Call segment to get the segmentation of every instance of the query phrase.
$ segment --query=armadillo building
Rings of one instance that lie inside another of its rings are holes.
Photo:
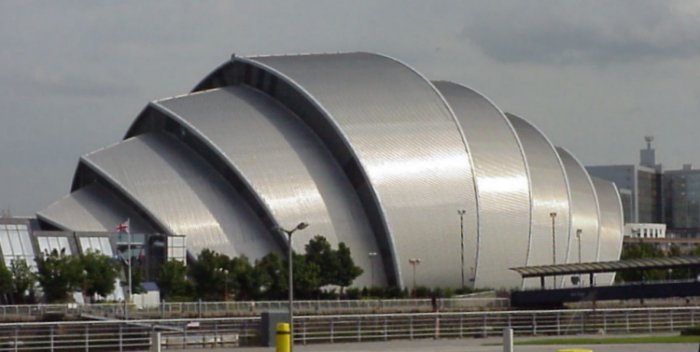
[[[285,252],[289,242],[280,228],[290,228],[303,221],[311,225],[294,235],[293,246],[299,252],[312,236],[323,235],[332,243],[346,242],[364,273],[354,285],[408,285],[414,276],[419,285],[458,287],[463,280],[473,287],[519,287],[525,284],[509,267],[577,262],[579,252],[585,261],[617,260],[622,244],[622,212],[616,185],[591,178],[571,153],[555,147],[540,130],[522,118],[505,113],[480,92],[452,82],[432,82],[401,61],[381,55],[366,53],[233,57],[208,75],[189,94],[153,101],[144,108],[120,142],[80,157],[70,194],[36,214],[43,228],[76,231],[108,231],[128,217],[133,232],[154,232],[186,236],[188,249],[192,255],[207,247],[233,256],[244,254],[254,260],[272,251]],[[600,280],[608,282],[613,278],[601,276]]]

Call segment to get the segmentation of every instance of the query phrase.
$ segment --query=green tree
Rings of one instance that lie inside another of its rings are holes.
[[[190,275],[194,281],[196,289],[196,296],[201,299],[208,300],[220,300],[224,292],[224,288],[227,276],[224,270],[228,270],[230,258],[224,254],[220,254],[208,249],[204,249],[198,256],[196,261],[190,265]]]
[[[287,290],[287,274],[285,266],[279,255],[273,252],[256,261],[253,271],[253,275],[255,291],[250,293],[255,293],[259,294],[258,298],[275,300],[285,298]]]
[[[350,286],[355,279],[364,272],[360,267],[356,266],[352,258],[350,249],[346,244],[342,242],[338,244],[338,250],[332,249],[331,245],[323,236],[317,235],[305,246],[306,256],[306,261],[314,265],[319,268],[319,275],[318,279],[319,287],[330,285],[334,285],[339,286],[342,295],[345,287]]]
[[[341,295],[345,287],[350,286],[355,279],[363,273],[363,271],[360,267],[356,266],[352,258],[350,249],[342,241],[338,246],[336,254],[338,264],[335,279],[332,283],[341,287]]]
[[[132,276],[131,281],[132,288],[133,294],[137,294],[145,292],[141,286],[142,282],[143,284],[144,276],[144,272],[141,268],[136,266],[132,266],[131,269]]]
[[[170,301],[186,301],[191,300],[194,287],[187,277],[187,266],[183,263],[177,260],[171,260],[162,265],[156,280],[156,282],[159,287],[164,298]]]
[[[64,250],[58,251],[54,250],[48,254],[41,254],[35,259],[37,264],[37,278],[39,283],[42,288],[47,301],[52,302],[64,302],[68,300],[69,293],[80,289],[84,279],[83,268],[79,258],[75,256],[66,255]]]
[[[81,265],[84,271],[83,285],[83,289],[91,301],[95,294],[105,297],[114,291],[116,278],[119,272],[119,267],[117,263],[109,257],[98,252],[90,250],[81,258]]]
[[[0,262],[0,298],[5,295],[10,295],[13,291],[13,279],[12,274],[8,268],[6,267],[4,263]]]
[[[294,253],[293,256],[293,275],[294,292],[295,296],[304,299],[309,299],[318,297],[319,293],[321,268],[315,263],[308,260],[306,256]],[[285,268],[287,265],[285,262]]]
[[[336,283],[340,265],[337,254],[332,248],[330,244],[325,237],[318,235],[309,241],[309,242],[305,247],[306,259],[309,263],[313,263],[318,267],[324,269],[320,272],[318,280],[320,286],[332,285]]]
[[[12,275],[13,289],[13,301],[16,303],[34,303],[34,290],[37,280],[36,276],[24,259],[16,259],[11,262],[10,271]]]
[[[621,260],[640,259],[657,258],[664,257],[663,252],[654,245],[649,243],[638,242],[625,245],[621,254]],[[663,270],[648,270],[646,271],[634,270],[632,271],[624,271],[619,273],[618,277],[621,281],[628,282],[636,282],[645,280],[649,281],[665,279],[667,273]]]
[[[236,299],[247,300],[256,298],[259,294],[254,277],[254,270],[248,258],[244,255],[240,257],[232,258],[229,262],[227,266],[229,272],[228,279],[229,292],[234,295]]]

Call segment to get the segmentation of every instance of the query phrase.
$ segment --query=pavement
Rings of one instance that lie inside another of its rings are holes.
[[[294,345],[294,352],[314,352],[318,351],[351,352],[363,351],[370,352],[382,352],[386,351],[401,352],[503,352],[503,346],[499,345],[503,340],[498,337],[492,338],[474,338],[452,339],[399,340],[379,342],[342,343],[328,344]],[[560,349],[571,349],[580,348],[592,350],[597,352],[699,352],[698,344],[676,343],[678,344],[632,344],[598,345],[586,346],[568,345],[514,346],[514,352],[554,352]],[[275,351],[275,347],[243,347],[241,348],[219,348],[214,351],[228,352],[270,352]],[[212,349],[191,349],[190,351],[213,351]],[[515,341],[525,341],[529,338],[516,338]],[[562,338],[566,336],[559,336],[555,338]],[[574,338],[583,336],[570,336]]]

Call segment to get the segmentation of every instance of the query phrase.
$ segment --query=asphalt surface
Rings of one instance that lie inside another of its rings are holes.
[[[382,342],[348,343],[301,345],[294,345],[294,352],[328,351],[339,352],[355,352],[359,351],[374,352],[386,351],[399,352],[420,352],[424,351],[447,352],[503,352],[503,346],[494,344],[502,343],[502,338],[494,338],[476,339],[472,338],[458,339],[422,340],[402,340]],[[677,344],[627,344],[578,346],[580,345],[568,345],[514,346],[514,352],[555,352],[560,349],[571,349],[580,348],[592,350],[597,352],[699,352],[699,344],[691,344],[679,343]],[[268,352],[275,351],[275,347],[245,347],[243,348],[221,348],[214,351],[238,352]],[[213,351],[212,349],[192,349],[188,351]],[[516,338],[516,342],[528,340],[525,338]]]

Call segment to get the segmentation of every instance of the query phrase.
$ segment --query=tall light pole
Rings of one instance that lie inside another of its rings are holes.
[[[218,268],[218,271],[222,273],[224,276],[224,302],[228,301],[228,278],[229,270],[224,268]]]
[[[280,227],[279,230],[286,234],[288,238],[288,290],[289,288],[288,316],[290,332],[290,352],[292,351],[294,338],[293,321],[293,258],[292,235],[295,231],[304,229],[308,227],[308,223],[304,222],[300,222],[296,227],[290,230],[285,229]]]
[[[555,228],[557,212],[550,212],[551,221],[552,227],[552,245],[553,261],[553,265],[556,265],[556,235]],[[553,288],[557,289],[556,288],[556,276],[557,275],[553,276]]]
[[[131,232],[129,228],[130,224],[130,218],[127,218],[125,222],[117,225],[116,230],[120,233],[127,232],[127,245],[128,267],[128,289],[127,294],[124,301],[124,319],[128,321],[128,303],[131,299],[132,293],[132,263],[131,244],[132,240],[131,236]]]
[[[576,232],[577,241],[578,245],[578,263],[581,264],[582,258],[581,254],[582,252],[581,245],[581,241],[582,229],[577,229]],[[582,286],[583,286],[580,273],[579,274],[579,285]]]
[[[421,263],[421,259],[419,258],[409,258],[409,263],[412,265],[413,269],[413,293],[415,296],[416,284],[416,265],[420,264]]]
[[[462,209],[458,209],[458,213],[460,217],[460,228],[461,250],[461,286],[463,290],[465,288],[464,257],[464,234],[463,221],[463,217],[466,212],[466,210]]]
[[[374,272],[375,268],[374,267],[374,258],[378,255],[377,252],[370,252],[369,251],[368,256],[370,260],[371,270],[371,287],[374,286],[375,282],[374,276],[375,278]]]

